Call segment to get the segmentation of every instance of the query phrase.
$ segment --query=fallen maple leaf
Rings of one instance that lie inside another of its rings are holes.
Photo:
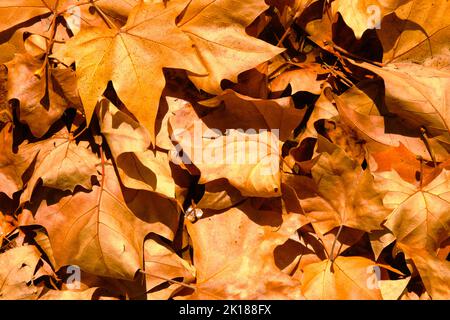
[[[363,113],[355,110],[356,106],[367,105],[371,105],[370,110],[375,110],[376,106],[371,92],[376,83],[370,82],[365,83],[361,83],[360,88],[356,87],[351,88],[339,97],[335,96],[334,99],[340,115],[344,122],[356,130],[361,138],[366,142],[367,149],[371,152],[379,152],[384,150],[388,147],[398,147],[402,144],[413,153],[429,161],[442,161],[448,158],[448,154],[449,144],[446,135],[424,139],[419,128],[412,128],[407,125],[402,117],[384,117],[380,115],[376,115],[378,111],[370,111],[366,108],[360,109]],[[441,119],[439,113],[436,113],[434,119]],[[418,107],[423,109],[424,105]],[[397,103],[392,104],[397,107]],[[434,104],[429,106],[434,108]]]
[[[310,299],[333,300],[381,300],[382,296],[380,291],[374,283],[371,288],[371,278],[376,277],[374,267],[378,267],[376,263],[368,259],[359,257],[348,257],[338,256],[334,261],[326,260],[321,262],[308,265],[304,269],[302,282],[302,291],[306,298]]]
[[[383,56],[383,63],[393,62],[410,61],[423,63],[431,56],[440,54],[444,54],[450,39],[450,23],[447,13],[449,9],[449,5],[448,1],[433,0],[412,0],[397,8],[394,13],[388,16],[383,19],[377,33],[384,49]]]
[[[377,187],[385,191],[386,195],[384,196],[383,203],[393,211],[387,218],[385,225],[395,236],[398,243],[414,248],[420,248],[434,253],[439,247],[442,242],[448,238],[450,227],[450,217],[448,213],[450,209],[450,179],[448,170],[443,170],[441,174],[429,184],[417,187],[405,181],[394,171],[379,173],[375,174]]]
[[[175,198],[175,183],[172,176],[167,153],[160,151],[147,149],[150,143],[150,135],[148,130],[109,102],[105,100],[101,102],[99,112],[100,125],[102,133],[105,137],[116,163],[122,183],[129,188],[143,190],[154,191],[171,198]]]
[[[250,134],[237,129],[229,129],[226,135],[222,134],[219,129],[213,131],[204,123],[208,121],[207,116],[200,119],[191,105],[187,104],[185,108],[178,111],[169,120],[173,134],[173,138],[179,145],[183,152],[183,157],[176,160],[178,162],[192,162],[201,172],[200,183],[205,183],[219,179],[225,178],[245,196],[273,197],[280,194],[279,151],[280,147],[278,137],[270,131],[257,132],[253,130]],[[263,183],[258,182],[261,176],[267,177]]]
[[[27,54],[16,55],[14,59],[6,64],[8,68],[8,99],[18,99],[20,104],[20,120],[28,125],[33,134],[37,137],[42,137],[57,120],[62,116],[66,109],[71,108],[81,108],[81,103],[77,92],[75,72],[67,68],[63,69],[49,68],[45,65],[46,62],[35,58]]]
[[[163,68],[176,68],[185,69],[195,73],[202,74],[206,73],[193,48],[191,40],[176,27],[175,20],[178,6],[172,5],[165,7],[163,3],[149,4],[142,3],[133,9],[125,26],[119,29],[113,29],[94,27],[84,29],[68,42],[63,52],[59,52],[58,56],[70,56],[76,60],[79,91],[85,110],[86,117],[89,122],[99,99],[105,90],[109,81],[113,83],[115,90],[127,107],[145,127],[149,130],[151,139],[155,141],[155,124],[160,96],[165,84],[163,73]]]
[[[333,12],[338,12],[342,15],[344,20],[353,30],[357,39],[360,39],[365,31],[369,29],[373,29],[377,27],[377,24],[381,24],[381,19],[388,14],[393,12],[400,6],[411,1],[412,0],[355,0],[347,1],[337,0],[332,3]]]
[[[362,169],[359,165],[347,157],[342,150],[337,149],[331,154],[323,153],[311,170],[312,178],[288,174],[283,176],[283,182],[295,190],[301,206],[305,213],[311,220],[314,226],[322,235],[336,227],[345,226],[369,232],[382,229],[381,224],[389,212],[382,204],[382,195],[374,188],[373,178],[370,172]]]
[[[301,298],[299,283],[280,271],[275,264],[273,253],[275,247],[283,243],[304,223],[304,219],[299,215],[282,216],[280,213],[273,211],[255,210],[248,201],[239,206],[216,214],[208,212],[206,216],[194,224],[188,223],[187,228],[193,242],[194,250],[194,261],[197,271],[197,281],[194,293],[188,298],[195,299],[266,299]]]
[[[94,153],[88,149],[87,143],[83,142],[77,144],[71,133],[70,134],[65,127],[51,138],[34,143],[29,144],[24,147],[23,153],[28,155],[30,159],[36,158],[34,164],[34,171],[27,183],[27,187],[21,197],[21,202],[23,203],[30,200],[38,182],[42,181],[43,186],[59,189],[64,191],[69,190],[73,192],[76,186],[81,186],[86,189],[92,189],[91,177],[97,174],[96,166],[100,161]]]
[[[49,14],[54,7],[57,1],[55,0],[51,0],[47,3],[41,0],[4,0],[0,5],[0,14],[2,17],[2,21],[0,25],[0,30],[5,30],[40,15]]]
[[[93,274],[114,277],[121,279],[133,279],[137,270],[143,268],[142,256],[144,243],[143,239],[150,232],[154,232],[170,238],[170,228],[176,226],[176,217],[162,218],[170,226],[165,226],[158,217],[160,213],[137,207],[137,201],[141,207],[145,202],[145,196],[140,198],[132,197],[131,201],[124,197],[121,190],[120,184],[111,165],[107,163],[102,171],[101,186],[95,186],[91,192],[84,191],[62,197],[58,202],[52,203],[44,200],[37,210],[35,224],[43,225],[47,229],[57,265],[61,266],[74,264]]]
[[[12,249],[0,254],[0,299],[13,300],[30,300],[37,299],[42,288],[35,287],[32,282],[36,267],[41,257],[41,255],[35,246],[23,246]]]
[[[450,207],[450,124],[448,112],[450,63],[448,1],[440,0],[92,0],[1,0],[0,13],[0,299],[83,300],[116,299],[136,300],[173,299],[348,299],[423,300],[449,299]]]
[[[450,287],[450,262],[440,260],[432,254],[425,250],[418,248],[411,248],[408,246],[400,244],[401,250],[405,252],[405,254],[413,259],[414,264],[418,270],[427,291],[434,300],[448,300]]]
[[[0,150],[3,150],[0,154],[0,193],[5,193],[8,197],[12,198],[14,193],[22,189],[23,185],[22,176],[33,160],[33,157],[29,154],[20,152],[18,153],[14,153],[13,146],[13,128],[11,123],[8,123],[0,132]]]
[[[241,72],[248,70],[270,59],[278,54],[283,50],[246,34],[245,29],[263,11],[267,9],[267,5],[261,0],[249,0],[245,1],[233,0],[195,0],[190,2],[186,10],[177,24],[184,33],[188,35],[195,45],[197,53],[208,72],[208,76],[189,76],[196,86],[208,92],[217,94],[221,92],[220,81],[226,79],[237,82],[237,75]]]
[[[444,139],[449,140],[448,136],[450,131],[450,115],[447,111],[449,107],[448,103],[450,92],[448,88],[450,85],[450,72],[447,72],[419,66],[407,63],[399,63],[383,68],[378,68],[369,64],[363,64],[364,67],[374,72],[383,78],[386,86],[386,104],[389,111],[400,116],[415,128],[425,127],[431,136],[445,135]]]

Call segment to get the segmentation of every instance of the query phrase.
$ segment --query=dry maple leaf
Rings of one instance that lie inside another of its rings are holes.
[[[0,16],[2,17],[0,25],[0,30],[5,30],[26,21],[38,16],[50,13],[52,9],[58,1],[54,0],[49,0],[46,5],[46,1],[38,0],[3,0],[0,5]]]
[[[395,236],[398,241],[396,242],[412,248],[418,248],[426,250],[430,252],[435,252],[439,247],[441,243],[449,237],[450,227],[450,217],[448,213],[450,212],[450,178],[449,171],[443,170],[441,174],[428,184],[417,187],[405,181],[394,171],[375,174],[377,187],[387,193],[383,200],[385,206],[393,210],[387,218],[385,225]]]
[[[43,186],[59,189],[63,191],[68,190],[73,192],[76,186],[81,186],[86,189],[92,189],[91,177],[97,174],[96,166],[100,161],[94,153],[88,149],[87,142],[81,142],[77,144],[72,134],[68,132],[66,128],[63,129],[48,139],[34,143],[29,144],[24,147],[23,152],[33,159],[35,154],[34,170],[21,197],[21,203],[29,201],[38,182],[42,180]]]
[[[366,148],[371,152],[385,151],[387,147],[399,147],[401,143],[410,151],[426,160],[445,161],[448,157],[450,148],[445,135],[442,137],[429,138],[425,142],[418,128],[410,129],[402,118],[377,115],[378,111],[371,111],[376,110],[375,97],[372,97],[373,91],[377,84],[372,82],[366,82],[357,87],[352,87],[340,96],[333,96],[340,116],[344,122],[355,130],[362,139],[364,139]],[[357,111],[357,106],[361,107],[361,105],[372,105],[370,109],[366,107],[362,108]],[[439,120],[439,113],[431,114],[434,119]],[[426,105],[418,105],[419,108],[424,108]],[[397,102],[391,105],[397,107]],[[408,113],[412,117],[413,112]]]
[[[91,300],[94,295],[98,289],[94,287],[84,290],[47,290],[41,294],[38,300]]]
[[[450,208],[450,121],[448,109],[450,78],[450,37],[449,0],[0,0],[0,214],[0,299],[82,300],[115,299],[348,299],[433,300],[449,298]],[[79,278],[71,272],[74,265],[79,267]]]
[[[434,300],[448,300],[450,296],[450,262],[445,260],[443,261],[427,251],[420,248],[412,248],[406,245],[399,244],[399,248],[409,257],[411,257],[415,266],[418,270],[421,278],[428,293]]]
[[[214,214],[208,211],[203,218],[194,224],[188,222],[187,227],[193,242],[194,256],[194,264],[197,270],[197,280],[195,292],[188,298],[195,299],[301,299],[299,283],[280,271],[275,264],[273,253],[275,247],[283,243],[300,227],[304,224],[304,218],[300,215],[282,215],[278,212],[259,210],[254,209],[249,201],[239,206]]]
[[[307,265],[304,270],[302,281],[302,291],[307,299],[336,300],[381,300],[382,296],[380,290],[375,286],[369,286],[371,278],[375,277],[375,271],[376,263],[368,259],[360,257],[347,257],[339,256],[333,261],[327,260],[317,263]]]
[[[107,26],[107,19],[119,23],[126,21],[128,15],[134,5],[138,4],[138,0],[101,0],[89,1],[69,0],[59,1],[61,0],[3,0],[0,6],[0,15],[2,19],[0,23],[0,30],[5,30],[11,28],[38,17],[45,17],[53,13],[57,13],[64,16],[69,27],[72,28],[76,25],[80,27],[79,23],[84,26]]]
[[[424,180],[435,171],[429,166],[425,165],[410,151],[401,143],[400,146],[396,148],[389,148],[388,150],[371,154],[376,164],[376,172],[381,172],[390,171],[393,169],[400,175],[402,179],[413,184],[419,183],[421,179]]]
[[[293,136],[293,131],[302,120],[305,114],[305,110],[300,110],[295,107],[291,98],[283,98],[270,100],[266,99],[258,99],[245,96],[230,90],[225,90],[222,94],[211,99],[200,102],[200,105],[217,108],[201,119],[201,120],[211,127],[215,125],[217,129],[224,131],[228,129],[257,130],[261,129],[272,130],[278,130],[279,140],[284,142]],[[223,108],[218,108],[221,103],[225,104]]]
[[[185,287],[189,287],[188,284],[194,281],[196,272],[194,267],[190,265],[187,261],[178,256],[169,245],[166,244],[155,236],[153,236],[145,241],[144,264],[146,283],[147,296],[150,300],[159,299],[169,299],[179,290]],[[171,285],[167,289],[154,292],[151,290],[160,285],[167,282]]]
[[[208,72],[208,76],[189,76],[197,87],[211,93],[218,93],[222,91],[220,85],[221,80],[227,79],[237,83],[237,74],[250,69],[272,58],[284,50],[273,46],[263,41],[246,34],[245,29],[259,15],[269,7],[261,0],[249,0],[245,1],[235,0],[195,0],[190,2],[186,10],[177,24],[184,33],[188,35],[195,45],[197,53]]]
[[[449,140],[450,126],[450,116],[448,102],[450,99],[450,72],[442,71],[413,64],[407,63],[392,64],[384,68],[379,68],[364,62],[361,66],[370,70],[382,77],[386,86],[386,104],[389,111],[400,116],[415,128],[425,127],[431,136],[435,136],[443,134],[447,140]]]
[[[140,196],[132,195],[124,195],[113,168],[110,164],[105,164],[100,186],[94,186],[91,192],[80,191],[72,195],[64,196],[53,203],[44,199],[37,210],[35,223],[44,226],[48,232],[55,259],[58,267],[74,264],[79,266],[87,272],[97,275],[113,277],[121,279],[133,279],[137,270],[143,268],[142,255],[143,255],[144,237],[150,232],[154,232],[170,238],[171,233],[170,229],[176,225],[178,219],[167,215],[169,211],[163,212],[154,211],[146,202],[154,200],[145,193]],[[160,211],[163,204],[160,202]],[[162,218],[161,213],[167,216]]]
[[[407,278],[396,280],[379,280],[378,283],[381,293],[383,300],[398,300],[403,294],[406,290],[406,288],[409,283],[411,279],[411,277],[407,277]]]
[[[450,40],[450,19],[448,13],[450,9],[448,1],[434,0],[412,0],[396,9],[395,13],[384,18],[381,24],[381,28],[376,31],[384,49],[383,56],[383,62],[385,63],[393,61],[398,62],[407,60],[418,63],[422,63],[431,56],[442,54],[449,54],[444,51],[448,48],[448,44]]]
[[[342,16],[344,20],[353,30],[357,39],[360,39],[366,30],[375,28],[377,23],[382,23],[376,19],[381,19],[386,15],[393,12],[400,6],[413,0],[353,0],[347,1],[341,0],[337,0],[332,3],[333,12],[339,12]]]
[[[37,299],[42,288],[35,287],[32,282],[36,267],[41,257],[39,250],[34,246],[23,246],[11,249],[1,254],[0,255],[0,300],[18,300],[27,299],[25,300]]]
[[[150,135],[147,129],[145,128],[126,114],[118,109],[108,101],[105,100],[100,103],[99,114],[100,126],[102,134],[104,135],[109,146],[117,166],[122,183],[129,188],[143,190],[154,191],[170,198],[175,198],[175,183],[170,169],[169,160],[167,153],[160,151],[147,149],[150,143]]]
[[[176,112],[169,121],[173,134],[173,139],[178,143],[177,152],[183,151],[183,156],[173,161],[180,162],[192,162],[201,172],[199,183],[203,184],[218,179],[225,178],[245,196],[273,197],[280,194],[280,177],[279,168],[280,158],[279,154],[280,144],[277,136],[270,131],[258,132],[254,130],[248,133],[237,129],[229,129],[225,135],[219,129],[211,130],[204,122],[208,116],[201,119],[190,104],[184,102],[186,107]],[[212,118],[217,116],[211,113]],[[261,176],[266,178],[261,181]]]
[[[282,177],[284,183],[295,190],[301,206],[307,216],[311,219],[314,226],[320,233],[324,234],[341,225],[369,232],[382,229],[381,224],[389,212],[383,205],[381,194],[374,189],[372,174],[368,170],[364,170],[356,162],[347,157],[342,149],[337,149],[331,154],[323,153],[311,171],[313,178],[289,174]]]
[[[196,206],[199,208],[204,209],[223,210],[231,207],[237,204],[245,199],[238,190],[222,179],[219,179],[205,184],[205,191],[201,199]]]
[[[8,123],[0,132],[0,192],[5,193],[8,197],[12,198],[14,193],[22,189],[23,185],[22,176],[33,160],[33,156],[27,153],[19,152],[14,154],[13,145],[13,128],[12,123]]]
[[[59,119],[67,108],[81,108],[81,102],[77,92],[75,73],[69,69],[63,69],[51,68],[44,65],[45,62],[35,58],[28,54],[19,54],[11,61],[6,64],[8,68],[8,99],[18,99],[20,104],[19,111],[19,116],[21,121],[29,126],[32,133],[37,137],[42,137],[49,129],[51,125]]]
[[[174,68],[185,69],[195,73],[202,74],[206,72],[198,58],[189,37],[179,30],[175,24],[179,6],[175,5],[166,6],[160,3],[146,5],[142,3],[133,8],[126,25],[119,29],[113,29],[94,27],[84,29],[68,42],[63,51],[57,56],[69,56],[74,58],[76,62],[79,92],[83,103],[87,120],[90,121],[96,105],[99,99],[105,90],[110,80],[119,97],[140,122],[149,130],[152,141],[155,141],[155,122],[161,93],[165,85],[163,68]]]

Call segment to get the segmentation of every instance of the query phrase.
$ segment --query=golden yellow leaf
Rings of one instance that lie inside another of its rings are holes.
[[[449,171],[443,170],[441,174],[428,184],[418,187],[405,181],[394,171],[379,173],[375,174],[377,187],[386,193],[382,202],[393,211],[387,218],[385,225],[396,236],[397,242],[412,248],[418,248],[426,250],[430,252],[435,252],[443,241],[447,239],[450,231],[450,217],[448,213],[450,212],[450,180]]]
[[[377,281],[375,271],[376,263],[366,258],[358,257],[347,257],[339,256],[333,262],[329,260],[325,260],[321,262],[307,265],[304,270],[302,281],[302,291],[307,299],[334,300],[381,300],[382,296],[380,290],[376,287]]]
[[[383,205],[382,196],[374,187],[372,174],[367,170],[363,170],[359,164],[347,157],[342,150],[337,149],[332,154],[322,153],[319,159],[312,169],[312,179],[304,176],[298,176],[290,174],[283,175],[283,182],[295,190],[299,202],[306,215],[310,218],[314,226],[320,233],[324,234],[341,225],[369,232],[382,229],[382,223],[389,212]]]
[[[160,3],[146,5],[142,3],[133,8],[126,25],[119,29],[112,29],[96,27],[91,27],[84,29],[68,42],[63,51],[59,52],[58,56],[69,56],[75,59],[77,67],[78,85],[87,120],[90,121],[96,105],[110,80],[119,97],[134,115],[149,131],[153,143],[155,139],[155,122],[161,93],[165,85],[163,68],[176,68],[185,69],[195,73],[202,74],[206,73],[194,50],[193,45],[189,37],[179,30],[175,24],[175,19],[178,14],[177,5],[166,6]]]
[[[61,197],[58,202],[53,203],[47,200],[42,201],[37,210],[35,224],[43,225],[48,232],[54,255],[58,267],[69,265],[79,265],[82,270],[96,275],[107,276],[122,279],[133,279],[137,270],[143,268],[143,256],[144,238],[151,231],[169,238],[173,237],[173,230],[177,224],[177,218],[171,208],[176,211],[176,206],[161,199],[158,203],[152,204],[159,209],[151,208],[150,203],[156,199],[147,192],[139,194],[134,193],[128,194],[122,192],[120,184],[111,165],[105,164],[100,186],[94,186],[91,192],[83,191]],[[45,194],[41,193],[45,200]]]
[[[239,206],[215,214],[205,210],[205,217],[194,223],[187,223],[188,231],[193,241],[194,261],[197,271],[196,291],[189,298],[194,299],[301,299],[299,282],[291,278],[279,270],[274,261],[274,251],[275,247],[285,242],[304,222],[301,215],[281,215],[278,211],[257,210],[252,207],[251,202],[247,201]]]
[[[245,28],[259,15],[269,7],[261,0],[249,0],[245,1],[235,0],[193,0],[188,6],[177,25],[188,35],[195,45],[197,53],[208,71],[208,76],[189,76],[196,86],[208,92],[217,94],[221,92],[220,82],[225,78],[237,83],[237,75],[241,72],[248,70],[270,59],[284,50],[273,46],[265,42],[250,36],[245,32]]]
[[[147,129],[145,128],[126,114],[118,109],[108,101],[105,100],[100,103],[99,113],[100,127],[102,133],[105,137],[116,163],[122,183],[129,188],[143,190],[154,191],[170,198],[175,198],[175,183],[170,169],[169,160],[167,153],[161,151],[148,149],[150,142],[150,135]]]
[[[41,257],[39,250],[34,246],[29,245],[14,248],[0,254],[0,300],[32,300],[37,299],[42,288],[35,287],[33,284],[28,285],[33,279],[36,267]]]
[[[8,99],[15,99],[19,100],[20,106],[20,120],[28,125],[32,133],[37,137],[42,137],[49,129],[63,114],[66,109],[71,108],[81,109],[81,102],[77,90],[75,73],[70,69],[65,68],[61,69],[47,67],[44,62],[28,54],[17,54],[14,59],[6,64],[8,68]]]
[[[38,182],[42,181],[43,186],[59,189],[63,191],[68,190],[73,192],[76,186],[81,186],[86,189],[92,189],[91,177],[96,175],[97,171],[96,167],[100,160],[88,147],[86,142],[77,143],[72,134],[68,132],[66,127],[48,139],[27,145],[23,148],[23,152],[33,159],[36,153],[35,163],[33,167],[34,171],[27,183],[27,187],[21,197],[21,204],[30,200]]]

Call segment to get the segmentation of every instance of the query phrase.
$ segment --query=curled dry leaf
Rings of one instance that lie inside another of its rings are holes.
[[[349,2],[342,0],[337,0],[332,3],[333,12],[339,12],[342,16],[344,20],[353,30],[357,39],[360,39],[366,30],[375,28],[379,24],[381,23],[381,19],[388,14],[393,12],[400,6],[413,0],[353,0]]]
[[[450,262],[441,260],[426,250],[418,248],[410,248],[409,246],[400,244],[400,248],[407,256],[412,258],[414,264],[418,271],[427,291],[433,300],[448,300],[448,293],[450,289]]]
[[[322,76],[327,72],[320,66],[322,65],[315,63],[311,63],[307,64],[296,64],[299,68],[294,69],[286,71],[281,74],[271,81],[270,86],[272,92],[281,91],[285,90],[289,84],[291,86],[292,94],[302,91],[309,92],[315,94],[320,94],[322,91],[322,86],[325,81],[325,77]],[[323,79],[318,79],[321,75]]]
[[[12,198],[14,193],[22,189],[23,185],[22,176],[33,160],[33,156],[27,153],[21,152],[15,153],[13,149],[13,128],[12,123],[8,123],[0,132],[0,155],[0,193],[5,193],[8,197]]]
[[[446,54],[446,50],[450,39],[450,21],[448,18],[449,5],[448,1],[432,0],[412,0],[405,3],[397,8],[394,13],[384,18],[381,23],[381,28],[376,31],[384,49],[383,56],[383,63],[392,62],[409,61],[419,63],[423,63],[431,56]]]
[[[277,136],[270,131],[258,132],[254,130],[249,133],[236,129],[230,129],[224,134],[217,128],[210,128],[206,125],[208,116],[201,120],[191,105],[187,104],[185,108],[178,111],[169,120],[174,140],[178,143],[177,152],[183,151],[184,162],[192,162],[201,172],[199,183],[205,183],[224,178],[228,180],[230,184],[239,190],[243,196],[273,197],[280,194],[280,176],[279,172],[280,160],[280,143]],[[260,180],[261,176],[266,177],[262,184]],[[176,158],[178,162],[183,159]],[[214,112],[210,116],[215,117]]]
[[[170,299],[178,290],[188,287],[194,281],[196,273],[195,268],[175,253],[171,247],[156,237],[151,237],[145,241],[145,246],[144,259],[146,283],[147,297],[152,300],[157,299]],[[167,282],[170,285],[164,290],[160,290],[156,291],[152,289]]]
[[[19,117],[22,122],[27,124],[32,132],[37,137],[42,137],[49,129],[62,115],[67,108],[81,108],[81,103],[77,91],[75,73],[70,69],[65,68],[63,69],[50,68],[46,66],[46,62],[27,54],[19,54],[11,61],[6,64],[8,68],[8,99],[15,99],[19,100],[20,106]]]
[[[24,192],[21,196],[21,202],[23,203],[30,200],[38,182],[42,181],[43,186],[59,189],[63,191],[68,190],[73,192],[76,186],[81,186],[88,190],[92,188],[91,177],[97,174],[96,166],[100,161],[94,153],[88,148],[87,143],[83,142],[77,144],[72,134],[68,132],[66,128],[64,128],[49,139],[26,145],[23,152],[33,159],[35,153],[34,171],[29,180],[26,188]]]
[[[38,249],[34,246],[24,246],[20,247],[17,247],[0,254],[0,283],[2,284],[0,287],[0,300],[33,300],[37,299],[42,288],[35,287],[33,284],[33,278],[37,265],[40,260],[41,256]]]
[[[162,151],[146,149],[150,143],[150,135],[147,129],[145,128],[125,113],[119,110],[107,100],[103,100],[100,105],[99,114],[101,132],[105,137],[116,163],[122,183],[128,188],[142,190],[154,191],[170,198],[175,198],[175,183],[172,176],[167,153]]]

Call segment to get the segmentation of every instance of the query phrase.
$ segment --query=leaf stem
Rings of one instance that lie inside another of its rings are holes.
[[[435,168],[437,167],[437,162],[433,151],[430,144],[429,143],[429,138],[427,132],[427,131],[423,126],[420,130],[420,133],[423,141],[432,160]]]
[[[92,2],[92,4],[96,11],[98,12],[102,19],[103,19],[110,29],[117,29],[117,27],[112,21],[102,10],[102,9],[96,6],[95,2]]]
[[[140,270],[140,272],[146,275],[159,279],[164,280],[173,284],[178,284],[185,287],[195,290],[196,290],[196,287],[185,283],[183,282],[178,281],[161,276],[160,276],[153,274],[150,273],[144,270]]]
[[[334,261],[338,255],[339,254],[334,255],[334,249],[337,242],[338,238],[340,235],[343,229],[344,224],[341,224],[334,240],[331,248],[330,257],[331,262],[334,263]]]

